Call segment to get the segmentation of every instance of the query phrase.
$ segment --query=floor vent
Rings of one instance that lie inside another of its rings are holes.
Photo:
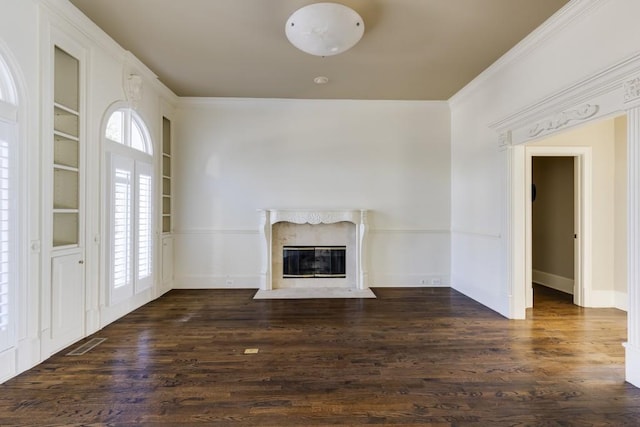
[[[65,355],[72,356],[83,355],[105,341],[106,341],[106,338],[93,338],[88,341]]]

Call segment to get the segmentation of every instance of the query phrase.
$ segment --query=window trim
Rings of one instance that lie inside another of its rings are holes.
[[[22,241],[23,231],[20,214],[24,201],[21,178],[24,173],[24,168],[18,168],[21,151],[20,124],[18,118],[19,107],[18,100],[18,91],[15,81],[14,76],[6,60],[5,51],[0,44],[0,125],[6,133],[7,155],[6,161],[7,199],[8,205],[5,211],[7,215],[6,248],[9,258],[7,262],[6,295],[7,324],[5,331],[0,330],[0,353],[17,346],[17,340],[20,314],[19,303],[20,286],[23,282],[22,277],[21,262],[23,249],[19,242]]]

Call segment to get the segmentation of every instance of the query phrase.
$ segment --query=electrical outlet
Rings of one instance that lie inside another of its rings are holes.
[[[234,283],[235,282],[231,279],[227,279],[225,283],[227,287],[228,286],[232,286]]]
[[[435,278],[431,279],[431,285],[441,285],[441,279],[439,278]]]
[[[427,284],[427,280],[425,279],[421,279],[421,282],[419,282],[423,285],[426,285]]]

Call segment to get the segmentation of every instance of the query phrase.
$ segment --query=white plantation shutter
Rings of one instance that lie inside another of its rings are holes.
[[[136,197],[137,203],[137,275],[136,292],[145,289],[152,285],[151,281],[153,261],[153,184],[150,164],[137,161],[136,165],[137,193]]]
[[[12,137],[12,125],[0,119],[0,352],[12,346],[14,341],[13,330],[12,298],[13,292],[12,286],[13,284],[12,233],[11,223],[12,219],[12,212],[10,170],[11,163],[10,158],[10,141]]]
[[[133,199],[133,192],[134,164],[133,160],[111,153],[110,158],[111,167],[110,198],[111,202],[109,216],[111,228],[110,238],[111,250],[110,268],[111,272],[111,303],[119,301],[132,295],[133,291],[132,262],[133,244],[132,233],[133,223],[132,225],[133,213],[132,207]]]

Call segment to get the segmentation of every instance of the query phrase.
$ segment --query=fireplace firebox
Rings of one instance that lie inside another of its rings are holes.
[[[346,278],[346,246],[283,246],[283,278]]]

